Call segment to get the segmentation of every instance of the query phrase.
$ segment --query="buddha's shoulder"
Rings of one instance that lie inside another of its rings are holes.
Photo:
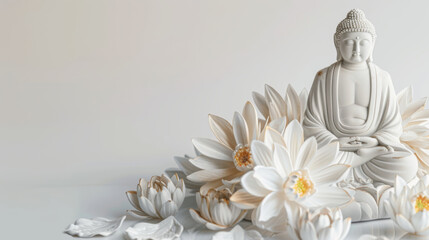
[[[381,76],[381,79],[388,81],[391,81],[391,78],[389,73],[385,70],[381,68],[377,65],[376,66],[373,62],[372,64],[375,68],[376,69],[379,76]]]
[[[323,79],[325,78],[328,71],[329,67],[327,67],[322,69],[318,71],[317,72],[315,78],[318,79]]]

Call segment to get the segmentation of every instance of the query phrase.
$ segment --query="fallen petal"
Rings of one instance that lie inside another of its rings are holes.
[[[146,239],[161,240],[170,240],[179,238],[183,231],[183,227],[174,217],[170,216],[164,220],[159,223],[155,224],[148,223],[142,222],[143,223],[138,223],[132,227],[129,227],[126,231],[127,237],[131,240],[142,240]]]
[[[108,236],[114,233],[118,229],[119,229],[126,217],[127,216],[123,216],[119,218],[112,220],[100,217],[95,218],[91,219],[81,218],[75,221],[75,223],[68,226],[64,232],[70,235],[80,237],[92,237],[97,235],[104,236]]]

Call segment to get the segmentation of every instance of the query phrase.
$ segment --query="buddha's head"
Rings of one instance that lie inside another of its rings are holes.
[[[372,61],[372,54],[376,38],[376,33],[373,25],[365,16],[364,11],[357,9],[353,9],[348,13],[346,18],[338,24],[334,36],[334,40],[337,51],[337,59],[338,61],[342,60],[348,63],[355,64],[361,63],[367,61]]]

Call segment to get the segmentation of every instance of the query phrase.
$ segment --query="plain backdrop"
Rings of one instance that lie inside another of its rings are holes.
[[[376,27],[378,37],[374,54],[374,62],[390,73],[397,91],[409,85],[414,86],[414,97],[419,98],[429,95],[428,71],[429,67],[429,1],[352,1],[218,0],[214,1],[188,0],[165,1],[55,0],[1,0],[0,8],[0,184],[32,186],[114,184],[136,184],[139,177],[161,174],[166,168],[176,166],[172,156],[193,153],[191,139],[196,136],[213,138],[208,125],[208,114],[212,113],[231,120],[234,111],[241,111],[246,101],[251,100],[251,91],[263,92],[264,84],[270,84],[283,94],[290,83],[299,91],[303,88],[309,89],[316,72],[334,62],[336,57],[333,38],[336,26],[352,8],[362,8]]]

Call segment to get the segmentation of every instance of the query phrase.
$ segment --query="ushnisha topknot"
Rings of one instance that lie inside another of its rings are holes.
[[[376,38],[376,34],[375,29],[372,23],[366,18],[365,14],[362,10],[358,9],[352,9],[349,13],[348,11],[347,17],[339,23],[336,29],[336,32],[334,36],[335,38],[335,45],[338,46],[338,41],[340,40],[340,36],[344,33],[349,32],[367,32],[371,34],[373,39],[373,42]]]

